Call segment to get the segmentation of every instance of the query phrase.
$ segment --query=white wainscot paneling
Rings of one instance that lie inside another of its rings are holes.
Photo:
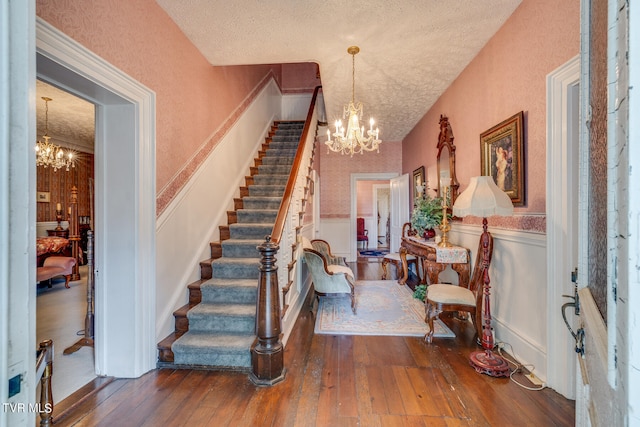
[[[294,326],[307,295],[311,287],[312,279],[304,262],[302,244],[299,244],[297,249],[296,258],[296,263],[294,267],[293,275],[296,285],[292,286],[288,294],[288,300],[289,308],[282,320],[282,341],[285,346]],[[304,236],[310,240],[314,239],[313,233],[314,223],[303,225],[299,236]],[[283,274],[282,271],[277,274]]]
[[[313,94],[310,91],[309,93],[291,94],[286,94],[282,96],[282,109],[281,120],[298,120],[305,121],[310,105]]]
[[[234,126],[227,133],[189,181],[157,220],[156,236],[157,268],[157,310],[156,329],[157,339],[161,340],[173,330],[174,324],[172,313],[176,309],[186,303],[188,294],[185,286],[199,278],[199,262],[210,257],[209,242],[219,239],[218,225],[226,223],[226,212],[233,209],[233,199],[247,174],[255,156],[274,120],[280,117],[281,94],[273,79],[260,93]]]
[[[44,222],[36,222],[36,237],[47,237],[48,235],[47,230],[54,230],[58,225],[58,221],[48,221]],[[62,221],[60,226],[64,229],[69,229],[69,221]]]
[[[489,229],[494,239],[494,250],[490,269],[491,299],[491,311],[496,340],[511,345],[515,356],[521,363],[533,365],[537,376],[546,382],[547,370],[547,331],[546,236],[540,233],[492,228],[489,218]],[[472,253],[472,262],[475,262],[479,238],[482,231],[482,227],[458,224],[454,224],[449,239],[455,244],[469,248]]]
[[[330,244],[333,255],[346,257],[348,261],[356,261],[354,260],[349,260],[350,248],[350,222],[349,218],[329,219],[322,219],[321,217],[320,222],[319,232],[316,238],[326,240]]]

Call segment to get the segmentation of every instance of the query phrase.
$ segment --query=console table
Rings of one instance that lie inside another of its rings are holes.
[[[449,264],[458,275],[460,286],[468,287],[470,275],[469,249],[458,246],[453,246],[444,248],[437,245],[437,243],[412,236],[408,237],[402,237],[400,252],[400,256],[402,263],[403,277],[397,282],[401,285],[404,285],[408,278],[408,269],[406,257],[407,253],[417,256],[423,260],[423,268],[425,279],[430,284],[438,283],[438,276]]]

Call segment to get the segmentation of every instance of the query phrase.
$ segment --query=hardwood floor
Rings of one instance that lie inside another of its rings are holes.
[[[270,388],[255,387],[243,373],[164,369],[155,370],[137,379],[118,379],[104,382],[98,390],[81,401],[63,401],[61,407],[75,405],[63,419],[54,420],[56,425],[95,426],[401,426],[569,426],[574,424],[574,403],[551,390],[528,391],[506,378],[493,378],[476,373],[468,364],[468,354],[476,348],[471,322],[462,322],[451,317],[443,319],[457,335],[455,339],[437,339],[429,346],[421,338],[409,337],[336,336],[313,334],[314,314],[303,308],[285,351],[286,380]],[[381,272],[380,263],[360,262],[351,266],[359,279],[379,279]],[[518,374],[519,381],[526,382],[523,376]]]

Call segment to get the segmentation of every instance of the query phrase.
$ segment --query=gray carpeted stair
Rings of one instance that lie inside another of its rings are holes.
[[[258,173],[253,176],[253,184],[248,186],[248,196],[243,197],[242,209],[237,209],[237,223],[229,224],[230,238],[221,242],[222,256],[211,263],[213,277],[201,285],[202,302],[188,311],[189,330],[172,344],[176,365],[206,366],[219,368],[247,370],[251,367],[250,347],[255,339],[257,285],[259,275],[260,253],[256,248],[272,230],[282,198],[303,128],[304,122],[278,122],[278,128],[272,138],[258,168]]]

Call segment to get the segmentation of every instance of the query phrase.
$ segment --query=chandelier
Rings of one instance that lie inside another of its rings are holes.
[[[41,97],[45,102],[45,132],[43,136],[44,142],[38,140],[35,147],[36,157],[36,166],[42,166],[46,168],[50,166],[53,168],[54,172],[60,169],[65,168],[68,172],[71,167],[75,167],[75,162],[76,160],[73,151],[69,150],[66,153],[61,147],[50,142],[50,136],[48,136],[48,102],[53,100],[47,97]]]
[[[369,127],[365,138],[365,128],[360,126],[359,117],[363,117],[363,106],[361,102],[355,102],[355,56],[360,50],[358,46],[350,46],[347,51],[352,57],[352,98],[348,105],[344,106],[343,118],[347,119],[347,126],[346,131],[341,120],[336,120],[335,125],[335,131],[332,136],[330,129],[327,130],[327,140],[325,143],[329,150],[343,154],[351,154],[358,153],[362,154],[366,151],[371,151],[375,150],[379,153],[379,145],[382,141],[378,139],[379,132],[379,128],[372,128],[375,123],[374,118],[370,118]]]

